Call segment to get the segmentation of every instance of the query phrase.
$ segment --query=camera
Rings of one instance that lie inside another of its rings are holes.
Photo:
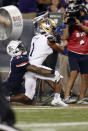
[[[72,25],[76,24],[75,23],[75,19],[77,19],[75,18],[80,19],[80,10],[84,10],[85,12],[85,9],[87,14],[87,10],[86,7],[82,4],[82,0],[78,0],[75,2],[72,0],[70,0],[69,3],[68,7],[67,8],[66,12],[68,15],[68,17],[67,24]]]

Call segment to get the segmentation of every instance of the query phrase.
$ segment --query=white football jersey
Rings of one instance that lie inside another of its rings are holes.
[[[53,53],[53,49],[47,44],[47,39],[48,35],[45,34],[41,35],[43,34],[39,34],[35,36],[32,38],[32,39],[30,51],[29,56],[29,60],[31,64],[37,65],[41,65],[43,63],[47,56]]]

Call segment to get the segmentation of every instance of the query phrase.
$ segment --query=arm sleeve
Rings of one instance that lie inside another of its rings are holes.
[[[55,32],[54,35],[50,35],[46,38],[50,41],[48,42],[55,43],[60,43],[61,37],[58,32]]]

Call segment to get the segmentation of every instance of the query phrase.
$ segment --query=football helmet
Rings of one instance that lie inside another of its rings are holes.
[[[39,30],[40,28],[40,33],[44,33],[44,32],[49,34],[53,34],[53,33],[56,28],[56,23],[54,22],[55,21],[49,18],[45,18],[45,19],[40,21],[40,25]]]
[[[14,40],[10,41],[10,42],[7,46],[7,53],[12,57],[18,56],[23,54],[25,51],[25,49],[23,45],[23,42],[21,41],[15,40]]]

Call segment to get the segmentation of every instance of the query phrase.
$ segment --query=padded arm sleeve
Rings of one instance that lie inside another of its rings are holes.
[[[60,43],[61,37],[59,33],[57,32],[55,32],[54,35],[50,35],[46,38],[50,41],[48,42],[55,43]]]
[[[51,35],[46,38],[50,41],[48,42],[55,43],[56,43],[56,40],[55,36]]]

